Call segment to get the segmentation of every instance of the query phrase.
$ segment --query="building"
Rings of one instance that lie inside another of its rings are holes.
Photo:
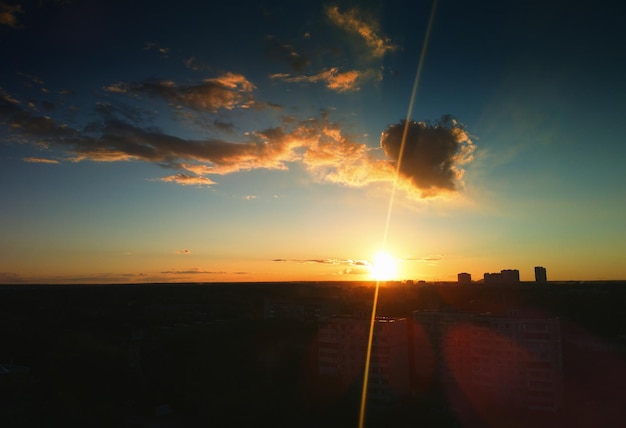
[[[368,382],[368,398],[374,402],[390,403],[409,394],[410,390],[409,373],[409,360],[407,318],[377,317],[374,323],[374,328]],[[347,389],[361,389],[363,380],[370,324],[370,319],[345,316],[333,316],[320,321],[318,345],[319,361],[319,374],[334,377]]]
[[[546,283],[547,279],[546,268],[541,266],[537,266],[534,268],[535,274],[535,282],[538,283]]]
[[[445,390],[455,406],[462,407],[459,403],[469,404],[474,408],[497,406],[509,406],[522,409],[555,410],[561,406],[563,398],[563,375],[560,324],[559,319],[534,316],[501,316],[432,311],[414,311],[412,315],[413,326],[411,344],[413,348],[412,375],[415,387],[422,388],[426,385],[438,384]]]
[[[505,269],[498,273],[484,273],[484,284],[493,284],[497,285],[506,284],[519,284],[520,282],[519,270],[515,269]]]
[[[472,280],[471,279],[471,274],[467,273],[463,272],[465,273],[460,273],[457,275],[458,279],[458,283],[461,285],[467,285],[471,284]]]

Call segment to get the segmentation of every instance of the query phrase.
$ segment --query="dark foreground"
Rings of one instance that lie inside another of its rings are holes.
[[[370,314],[374,288],[368,283],[281,283],[277,284],[168,284],[85,286],[0,286],[0,427],[234,427],[245,426],[304,427],[357,427],[359,391],[338,389],[333,381],[318,375],[317,344],[318,318],[333,314]],[[408,318],[414,309],[473,313],[530,311],[561,319],[564,391],[562,408],[551,412],[506,408],[487,403],[465,414],[450,404],[445,388],[436,382],[426,385],[412,381],[412,394],[384,407],[371,409],[366,420],[367,427],[468,427],[479,426],[502,427],[619,427],[626,426],[624,391],[626,384],[626,283],[550,283],[546,285],[523,284],[514,286],[396,285],[381,288],[378,315]]]

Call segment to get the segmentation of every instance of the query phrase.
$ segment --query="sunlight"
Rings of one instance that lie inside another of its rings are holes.
[[[397,275],[397,265],[396,261],[389,253],[385,252],[380,252],[376,254],[373,264],[370,267],[370,275],[374,280],[381,281],[385,281],[395,279]]]

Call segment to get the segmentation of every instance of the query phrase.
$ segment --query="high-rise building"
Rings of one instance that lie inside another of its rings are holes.
[[[535,279],[536,283],[546,283],[547,279],[546,268],[541,266],[537,266],[534,268],[535,274]]]
[[[467,285],[471,284],[472,280],[471,279],[471,274],[463,272],[458,274],[458,283],[463,285]]]
[[[515,269],[505,269],[498,273],[484,273],[484,284],[520,284],[519,270]]]
[[[511,405],[518,408],[556,410],[561,406],[563,391],[563,378],[560,323],[558,318],[545,318],[529,316],[501,316],[432,311],[413,311],[412,345],[413,351],[412,373],[417,385],[426,385],[436,382],[445,389],[450,397],[456,396],[463,400],[473,400],[473,406]]]
[[[374,328],[368,382],[368,396],[371,400],[379,402],[391,402],[410,393],[409,371],[409,359],[406,318],[377,317],[374,323]],[[370,320],[365,318],[356,318],[348,316],[333,316],[320,321],[318,345],[319,353],[319,374],[335,377],[347,388],[361,388],[363,379],[369,334]]]

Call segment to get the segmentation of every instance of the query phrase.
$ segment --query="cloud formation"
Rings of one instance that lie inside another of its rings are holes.
[[[301,75],[297,76],[293,76],[289,74],[274,74],[269,77],[273,79],[278,79],[290,83],[314,83],[323,81],[328,89],[338,92],[356,91],[360,89],[358,83],[367,77],[371,77],[373,73],[364,73],[356,70],[352,70],[344,72],[340,72],[336,66],[330,69],[323,71],[315,75],[309,76]]]
[[[34,163],[53,164],[57,164],[60,162],[57,160],[44,158],[32,157],[26,157],[28,158],[23,158],[23,161],[30,163]]]
[[[327,114],[301,121],[286,117],[280,126],[247,133],[241,141],[233,142],[217,138],[197,140],[187,139],[168,134],[157,128],[144,128],[123,120],[136,119],[132,114],[114,114],[110,106],[101,103],[95,111],[102,116],[102,121],[93,123],[82,130],[72,128],[49,117],[37,115],[23,108],[18,100],[5,93],[0,99],[0,122],[5,123],[13,137],[52,150],[63,150],[68,161],[77,162],[89,160],[100,162],[143,161],[179,171],[158,180],[183,185],[210,186],[217,183],[208,177],[258,169],[288,170],[291,163],[301,163],[315,180],[355,187],[361,187],[377,182],[390,182],[395,180],[403,135],[406,131],[406,140],[398,175],[398,183],[406,190],[427,197],[457,190],[463,172],[462,166],[471,161],[474,147],[465,129],[452,116],[445,116],[433,123],[409,122],[405,129],[404,121],[389,126],[382,133],[380,143],[387,159],[381,159],[377,150],[346,135],[338,124],[329,121]],[[28,162],[53,163],[45,157],[24,159]],[[240,80],[236,78],[231,86],[238,87]]]
[[[17,14],[23,13],[22,7],[18,4],[12,5],[13,4],[8,4],[4,1],[0,1],[0,25],[3,25],[13,29],[16,29],[20,27],[20,25],[17,19]]]
[[[181,185],[209,186],[216,183],[208,178],[204,177],[197,176],[186,174],[180,173],[178,174],[172,175],[160,178],[159,180],[165,182],[172,182]]]
[[[354,34],[364,41],[366,45],[370,50],[372,56],[378,58],[382,57],[388,52],[395,50],[396,46],[386,37],[382,35],[378,24],[372,20],[365,19],[357,8],[353,8],[346,12],[341,12],[337,5],[326,7],[326,15],[332,23],[349,34]]]
[[[403,121],[388,127],[381,135],[380,143],[386,154],[396,165],[400,164],[399,174],[420,190],[423,196],[433,196],[442,191],[455,191],[464,171],[459,166],[469,163],[473,158],[474,145],[465,129],[453,117],[448,115],[433,123],[411,121],[407,123]]]
[[[270,35],[266,36],[266,42],[265,53],[268,58],[276,60],[288,62],[294,71],[298,72],[305,68],[310,63],[309,59],[300,53],[291,45],[280,41],[277,37]]]
[[[187,255],[191,254],[191,251],[187,249],[182,249],[184,250],[178,250],[177,249],[176,254]]]
[[[363,266],[368,266],[371,264],[364,260],[340,259],[286,259],[278,258],[271,261],[278,262],[286,262],[306,264],[315,264],[338,265]]]
[[[181,106],[190,108],[196,111],[216,112],[221,109],[231,110],[235,108],[248,108],[254,106],[254,99],[252,95],[255,86],[242,75],[235,73],[227,73],[215,78],[209,78],[196,85],[181,86],[172,81],[158,80],[147,81],[140,83],[128,83],[118,82],[105,87],[106,91],[114,93],[138,95],[144,94],[156,98],[161,98],[175,106]]]

